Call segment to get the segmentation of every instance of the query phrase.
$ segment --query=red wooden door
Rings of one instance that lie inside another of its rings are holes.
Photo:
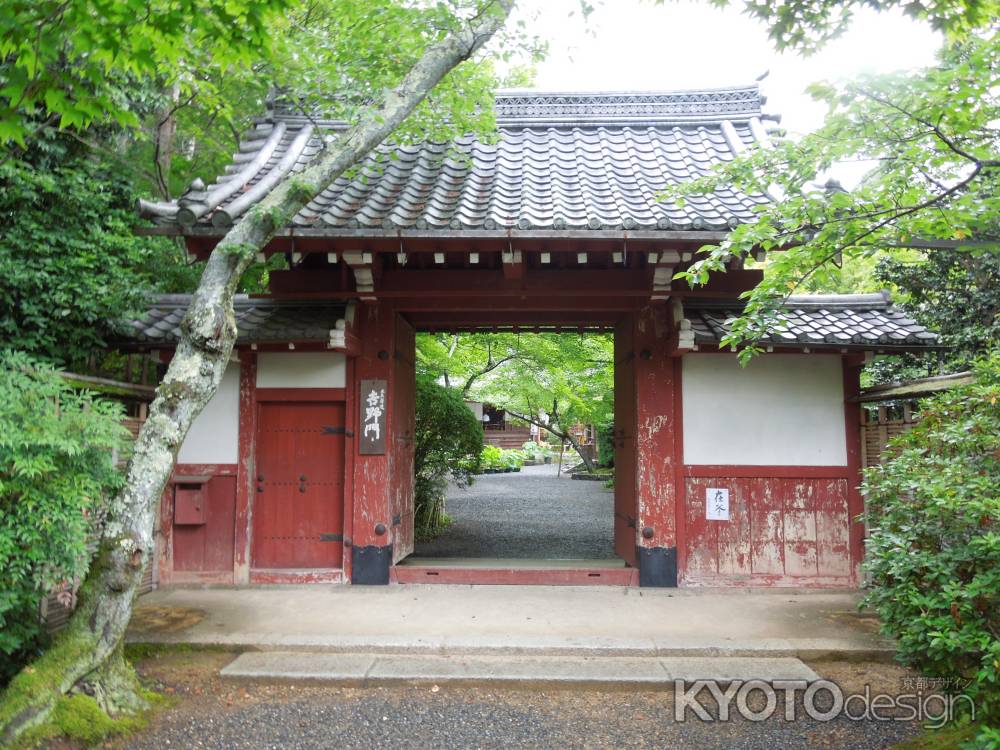
[[[415,394],[415,330],[404,320],[397,316],[396,322],[394,370],[393,374],[392,421],[393,449],[391,468],[391,504],[393,531],[393,564],[414,552],[414,470]]]
[[[637,460],[636,429],[636,397],[633,343],[632,318],[628,317],[616,326],[614,344],[614,453],[616,480],[614,491],[614,552],[632,566],[637,566],[636,505]]]
[[[344,405],[340,403],[261,403],[258,423],[256,492],[253,514],[253,561],[256,568],[341,568],[343,555],[344,449]]]

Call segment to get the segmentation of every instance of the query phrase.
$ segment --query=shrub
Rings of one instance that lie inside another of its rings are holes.
[[[443,500],[449,476],[461,485],[468,485],[479,468],[479,457],[483,436],[482,426],[457,391],[440,385],[430,378],[418,378],[416,388],[414,469],[415,473],[415,527],[418,534],[426,535],[443,528]]]
[[[976,705],[977,717],[995,723],[1000,719],[1000,465],[1000,353],[977,365],[977,382],[926,400],[914,429],[892,441],[896,455],[884,465],[866,470],[867,520],[870,529],[866,565],[872,581],[865,603],[877,609],[885,632],[897,639],[900,660],[932,676],[962,681]]]
[[[614,464],[614,425],[613,421],[608,421],[597,426],[598,465],[602,468],[612,468]]]
[[[495,470],[504,468],[503,455],[503,449],[492,445],[483,445],[480,454],[480,467],[485,470]]]
[[[540,462],[552,456],[552,451],[549,445],[545,443],[538,443],[529,439],[522,446],[521,451],[527,460],[531,460]]]
[[[121,425],[122,412],[119,404],[94,400],[89,394],[74,392],[54,371],[23,355],[5,352],[0,353],[0,655],[0,682],[5,683],[33,653],[43,635],[37,612],[40,599],[55,589],[72,590],[84,576],[89,565],[87,542],[103,507],[102,498],[115,489],[120,479],[114,464],[114,450],[126,448],[127,431]]]
[[[481,450],[479,466],[481,470],[492,471],[518,470],[523,466],[526,456],[522,451],[505,449],[490,445],[484,445]]]

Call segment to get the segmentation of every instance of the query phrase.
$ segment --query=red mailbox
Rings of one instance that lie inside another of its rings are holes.
[[[207,489],[206,485],[210,478],[206,476],[190,477],[174,477],[174,524],[179,525],[204,525],[206,521]]]

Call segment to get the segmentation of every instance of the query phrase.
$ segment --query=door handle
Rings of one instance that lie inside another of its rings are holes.
[[[306,481],[306,475],[300,475],[299,479],[300,483],[299,488],[300,493],[305,493],[306,489],[305,483]]]

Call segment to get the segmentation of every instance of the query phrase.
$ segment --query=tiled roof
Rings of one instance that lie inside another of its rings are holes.
[[[292,219],[291,227],[321,229],[560,230],[723,230],[753,220],[755,207],[768,201],[766,195],[745,195],[726,188],[708,196],[691,196],[682,207],[656,199],[665,187],[688,181],[755,144],[769,140],[761,119],[761,98],[756,86],[730,89],[650,93],[562,93],[510,92],[497,97],[499,136],[495,144],[468,136],[450,142],[381,147],[368,157],[353,179],[337,179]],[[287,174],[301,171],[322,148],[320,129],[307,119],[279,112],[259,121],[243,141],[233,163],[213,186],[193,185],[177,203],[142,203],[143,214],[161,222],[226,228]]]
[[[778,346],[836,347],[841,348],[863,347],[869,349],[922,348],[937,345],[938,337],[892,305],[888,292],[872,294],[844,295],[813,295],[791,296],[781,310],[778,323],[762,343]],[[695,343],[702,345],[716,345],[728,331],[731,320],[741,314],[740,304],[731,302],[698,300],[684,303],[684,317],[690,321]]]
[[[337,337],[332,331],[342,330],[346,304],[337,302],[281,301],[251,298],[246,295],[237,295],[234,299],[234,308],[237,320],[238,334],[237,343],[329,342]],[[190,295],[160,295],[154,299],[147,312],[140,318],[127,322],[123,337],[131,343],[175,345],[180,337],[180,325],[191,299]]]

